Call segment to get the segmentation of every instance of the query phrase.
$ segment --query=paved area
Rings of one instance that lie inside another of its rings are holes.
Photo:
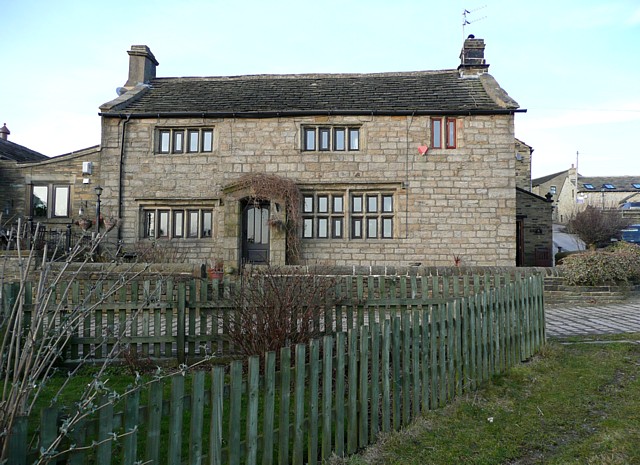
[[[640,332],[640,299],[634,299],[627,302],[597,305],[546,306],[546,331],[547,337],[563,337],[584,335],[615,334]]]

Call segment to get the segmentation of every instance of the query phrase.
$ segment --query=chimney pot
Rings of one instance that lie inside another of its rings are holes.
[[[130,50],[127,52],[130,56],[129,63],[129,74],[128,79],[124,86],[126,88],[132,88],[140,84],[147,84],[156,77],[156,67],[160,65],[147,45],[132,45]]]
[[[7,140],[8,140],[8,136],[10,135],[10,132],[6,125],[6,123],[4,123],[2,128],[0,128],[0,139]]]

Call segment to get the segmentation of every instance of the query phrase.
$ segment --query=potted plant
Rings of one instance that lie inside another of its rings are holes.
[[[116,215],[111,214],[109,210],[105,208],[100,216],[100,224],[108,231],[109,231],[116,227],[120,226],[120,220]]]
[[[217,279],[219,280],[223,278],[224,270],[224,261],[220,258],[215,258],[212,263],[213,263],[211,267],[207,269],[207,274],[209,279]]]
[[[81,217],[74,223],[78,226],[85,231],[89,230],[92,226],[94,222],[90,219],[85,217]]]

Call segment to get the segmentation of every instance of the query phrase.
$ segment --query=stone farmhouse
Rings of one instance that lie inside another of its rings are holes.
[[[551,265],[551,206],[547,199],[531,191],[531,148],[514,137],[516,113],[524,112],[487,71],[484,40],[470,36],[465,40],[457,68],[447,70],[367,74],[260,75],[217,77],[156,77],[158,62],[147,45],[133,45],[129,53],[129,75],[117,98],[100,106],[102,132],[100,146],[35,164],[64,163],[73,174],[68,203],[69,223],[83,210],[95,205],[94,187],[101,185],[102,210],[120,219],[116,237],[126,246],[149,241],[178,249],[189,263],[225,262],[225,270],[234,270],[246,263],[346,265],[512,266]],[[29,214],[34,215],[35,188],[46,181],[40,174],[24,182]],[[47,220],[57,217],[47,212]]]

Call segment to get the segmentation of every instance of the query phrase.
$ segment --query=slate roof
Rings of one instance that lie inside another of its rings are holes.
[[[486,74],[478,78],[461,78],[457,70],[395,73],[351,74],[255,75],[251,76],[158,78],[151,80],[148,89],[126,98],[127,94],[104,106],[102,115],[110,115],[130,113],[139,116],[170,113],[242,114],[246,115],[275,114],[353,114],[442,113],[453,114],[514,112],[519,105],[507,95],[490,75]]]
[[[609,177],[606,176],[602,177],[578,177],[578,192],[601,192],[603,185],[608,184],[614,187],[613,189],[609,188],[605,188],[605,192],[640,192],[640,187],[638,188],[634,187],[633,184],[640,186],[640,176],[625,176]],[[589,189],[585,188],[585,184],[591,184],[594,189]]]
[[[533,179],[532,180],[532,186],[538,186],[552,180],[553,179],[559,176],[567,176],[569,172],[568,170],[567,170],[555,173],[541,177]]]
[[[49,157],[20,145],[4,139],[0,139],[0,160],[6,160],[15,161],[19,163],[37,162],[50,159]]]

